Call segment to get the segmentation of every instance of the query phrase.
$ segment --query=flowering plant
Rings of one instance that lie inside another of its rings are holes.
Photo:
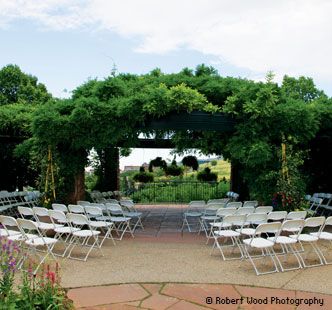
[[[0,287],[0,301],[2,301],[4,306],[11,303],[14,296],[12,291],[14,276],[16,270],[18,258],[20,253],[19,247],[15,243],[0,236],[0,268],[1,272]]]
[[[36,263],[30,260],[27,264],[27,272],[23,272],[22,279],[22,283],[18,288],[14,288],[14,279],[20,260],[20,250],[16,243],[4,238],[0,236],[0,310],[31,309],[62,309],[60,310],[72,309],[72,302],[66,298],[66,291],[60,286],[60,275],[58,262],[53,270],[51,265],[44,263],[37,274],[32,273]]]

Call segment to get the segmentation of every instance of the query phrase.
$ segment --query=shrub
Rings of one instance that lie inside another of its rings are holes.
[[[213,173],[209,167],[207,167],[202,171],[200,171],[197,175],[197,179],[200,181],[206,182],[210,182],[217,181],[217,173]]]
[[[196,157],[194,156],[189,155],[189,156],[184,157],[182,160],[182,164],[185,166],[190,167],[194,170],[197,171],[199,166],[198,162]]]
[[[152,172],[153,171],[153,167],[159,167],[163,169],[167,166],[167,164],[165,160],[164,160],[160,157],[156,157],[156,158],[150,161],[149,166],[149,172]]]
[[[142,166],[140,169],[139,173],[138,173],[133,176],[133,180],[136,182],[139,182],[144,183],[153,182],[154,178],[153,174],[146,172],[144,167]]]

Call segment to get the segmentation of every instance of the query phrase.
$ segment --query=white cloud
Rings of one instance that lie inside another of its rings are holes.
[[[0,0],[0,26],[8,25],[15,20],[23,18],[36,21],[46,28],[61,30],[82,28],[91,29],[106,29],[126,37],[139,38],[140,42],[136,48],[136,52],[161,54],[181,48],[192,49],[218,58],[235,66],[249,69],[256,76],[273,69],[278,75],[308,75],[321,80],[331,81],[332,63],[331,57],[332,51],[332,1],[328,0],[232,0],[162,0],[88,0],[84,1],[74,0],[36,0],[32,1],[14,0]]]

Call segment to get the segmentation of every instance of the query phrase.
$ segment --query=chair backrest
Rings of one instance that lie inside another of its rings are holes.
[[[62,204],[53,203],[52,205],[52,209],[54,210],[61,211],[65,213],[69,212],[68,211],[68,209],[66,205]]]
[[[244,201],[243,206],[244,207],[257,207],[258,205],[258,201]]]
[[[101,209],[102,210],[106,210],[106,208],[105,204],[101,203],[91,203],[89,206],[97,207]]]
[[[86,206],[86,205],[90,205],[90,202],[89,201],[85,201],[79,200],[78,202],[77,200],[77,205]]]
[[[289,212],[286,218],[287,219],[305,219],[306,215],[307,215],[307,211],[291,211],[293,212]]]
[[[332,216],[330,216],[326,218],[325,222],[325,226],[328,225],[332,225]]]
[[[242,202],[238,202],[232,201],[234,202],[228,202],[225,207],[228,208],[241,208],[242,206]]]
[[[47,217],[49,216],[48,209],[41,207],[34,207],[32,208],[34,213],[37,217],[41,217],[42,216]]]
[[[107,202],[110,203],[119,204],[119,201],[115,199],[111,198],[107,199]]]
[[[219,199],[211,199],[207,201],[207,204],[212,203],[223,203],[227,204],[225,203],[229,202],[230,199],[228,198],[221,198]]]
[[[85,211],[87,215],[94,216],[102,216],[103,214],[102,209],[100,207],[92,206],[85,206]]]
[[[271,206],[260,206],[255,208],[255,213],[265,213],[267,214],[273,211],[273,207]]]
[[[266,213],[250,213],[252,214],[247,214],[246,221],[247,222],[251,224],[251,223],[255,223],[259,222],[263,223],[267,223],[267,219],[268,217]]]
[[[274,223],[263,223],[258,225],[256,229],[255,234],[256,235],[264,233],[269,233],[278,234],[278,233],[280,230],[282,224],[280,222],[276,222]]]
[[[298,232],[298,236],[300,234],[305,224],[305,220],[301,219],[296,219],[294,220],[287,220],[283,222],[281,227],[281,231],[291,231],[294,233]]]
[[[226,215],[223,219],[223,223],[226,224],[234,225],[242,227],[244,224],[246,220],[246,215]]]
[[[225,217],[223,216],[231,215],[235,214],[237,209],[235,208],[220,208],[219,210],[218,208],[216,215],[220,217]]]
[[[238,209],[237,208],[236,214],[242,214],[246,215],[249,214],[254,213],[255,209],[254,207],[242,207]]]
[[[81,214],[71,213],[67,213],[67,217],[68,221],[74,225],[80,226],[87,225],[90,227],[88,218],[85,215]]]
[[[189,202],[189,203],[188,207],[191,208],[205,208],[206,204],[204,200],[195,200],[197,201],[193,201]]]
[[[275,221],[282,221],[286,219],[287,215],[287,211],[273,211],[269,213],[268,214],[268,220]]]
[[[311,210],[315,211],[322,203],[324,198],[312,197],[311,197],[309,201],[311,204],[309,208],[309,210]]]
[[[305,221],[304,227],[313,227],[311,228],[318,227],[322,227],[320,226],[324,225],[325,221],[325,217],[323,216],[319,216],[321,217],[315,217],[307,218]]]
[[[227,203],[215,202],[210,202],[206,204],[206,209],[214,209],[216,210],[221,208],[225,208],[226,204]]]
[[[23,219],[26,216],[32,216],[34,219],[35,215],[32,209],[32,208],[20,206],[19,205],[17,209]]]
[[[21,232],[25,237],[26,235],[26,234],[33,231],[38,233],[38,235],[41,235],[38,228],[38,224],[37,223],[30,220],[18,218],[17,220],[18,226]]]
[[[60,223],[68,223],[68,220],[64,212],[59,210],[49,210],[48,212],[50,217],[53,224],[55,224],[54,221],[55,220]]]
[[[123,211],[121,206],[119,204],[111,203],[107,203],[105,204],[107,212],[111,213],[109,214],[118,215],[123,215]]]
[[[79,205],[77,205],[69,204],[68,207],[69,212],[72,213],[81,214],[85,214],[85,211],[83,206]]]
[[[12,227],[18,227],[18,225],[17,221],[14,217],[2,215],[0,215],[0,223],[5,229],[6,230],[7,230],[7,226]]]

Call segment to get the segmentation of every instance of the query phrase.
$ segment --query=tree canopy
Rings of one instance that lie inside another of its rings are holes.
[[[93,148],[100,152],[110,147],[121,146],[128,148],[135,144],[140,134],[156,138],[171,137],[178,153],[195,148],[206,154],[222,155],[240,169],[244,182],[249,188],[250,196],[265,201],[275,192],[292,183],[296,188],[301,188],[300,179],[309,184],[308,173],[303,164],[316,156],[310,148],[319,135],[327,136],[327,144],[331,142],[332,114],[331,99],[315,87],[312,79],[305,77],[296,78],[285,76],[281,85],[274,83],[272,74],[268,74],[266,82],[256,82],[245,79],[220,76],[214,68],[199,64],[195,70],[185,68],[178,73],[164,75],[159,68],[143,75],[125,74],[113,75],[102,80],[89,80],[74,90],[72,99],[50,99],[39,104],[24,116],[26,105],[11,107],[8,111],[0,109],[1,131],[7,126],[17,128],[20,134],[31,131],[35,147],[43,148],[52,147],[64,188],[71,191],[78,174],[84,173],[84,167],[87,163],[87,153]],[[221,112],[237,121],[234,132],[230,134],[200,130],[151,130],[143,126],[151,120],[156,120],[173,113],[188,113],[193,111],[204,111],[210,113]],[[282,162],[281,145],[286,145],[287,163]],[[288,174],[281,174],[282,165],[287,165]],[[320,181],[330,185],[326,177]],[[19,117],[23,117],[28,121],[20,122]],[[315,174],[315,168],[311,167],[311,174]],[[12,120],[9,113],[16,114]]]

